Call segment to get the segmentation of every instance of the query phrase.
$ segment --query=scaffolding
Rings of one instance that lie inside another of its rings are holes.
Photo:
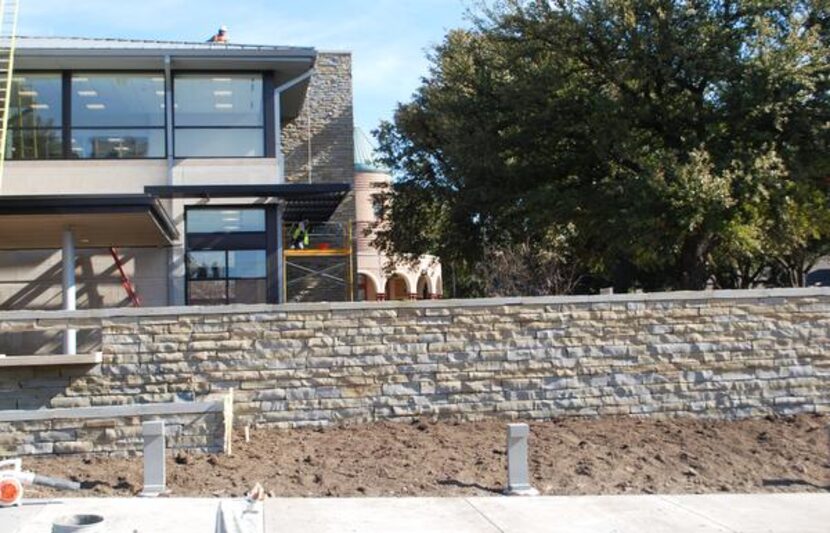
[[[302,233],[297,231],[298,224],[288,224],[284,231],[284,252],[283,287],[285,287],[287,302],[333,301],[353,301],[355,297],[355,265],[352,223],[327,222],[308,225],[308,243],[306,243]]]

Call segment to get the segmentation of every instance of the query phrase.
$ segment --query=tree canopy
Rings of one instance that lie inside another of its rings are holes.
[[[806,270],[828,250],[830,226],[827,185],[830,172],[830,17],[827,0],[581,0],[531,1],[507,0],[478,12],[472,29],[451,31],[430,55],[431,69],[410,102],[399,105],[393,123],[383,123],[377,132],[382,160],[396,175],[375,243],[394,256],[434,253],[455,273],[465,294],[538,293],[532,283],[505,283],[493,265],[516,264],[516,268],[554,270],[571,282],[558,282],[541,291],[589,291],[612,283],[617,290],[700,289],[711,283],[720,288],[803,284]]]

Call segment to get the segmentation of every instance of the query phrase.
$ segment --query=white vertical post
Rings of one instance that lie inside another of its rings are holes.
[[[165,440],[165,427],[164,420],[158,421],[148,421],[143,423],[142,428],[144,444],[144,484],[141,496],[157,496],[166,490]]]
[[[538,491],[531,486],[529,481],[528,462],[528,446],[529,426],[520,422],[519,424],[508,424],[507,438],[508,484],[506,492],[509,495],[538,495]]]
[[[273,100],[275,133],[274,137],[275,141],[275,154],[277,166],[277,184],[284,184],[285,180],[284,157],[282,147],[281,114],[281,92],[278,88],[274,90]]]
[[[76,287],[75,270],[76,258],[74,237],[71,228],[66,228],[63,233],[62,238],[62,290],[63,310],[72,311],[76,309]],[[74,355],[77,353],[76,330],[68,327],[65,331],[63,341],[63,353],[69,355]]]
[[[281,202],[277,207],[277,221],[276,225],[277,241],[276,253],[277,257],[277,267],[278,303],[285,303],[287,300],[287,287],[285,281],[285,252],[284,247],[285,241],[284,239],[285,235],[284,224],[285,204]]]

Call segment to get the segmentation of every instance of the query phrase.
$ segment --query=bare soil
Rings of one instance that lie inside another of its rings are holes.
[[[618,418],[583,419],[567,418],[531,423],[530,462],[532,482],[544,495],[581,494],[830,491],[830,416],[805,415],[797,417],[734,421]],[[168,485],[173,496],[240,496],[258,481],[274,496],[463,496],[500,494],[506,485],[505,421],[490,420],[468,423],[419,421],[283,431],[253,428],[249,444],[237,434],[233,456],[171,453],[167,464]],[[143,459],[85,459],[76,455],[25,460],[25,468],[46,475],[66,477],[82,482],[85,496],[130,496],[141,490]],[[31,497],[56,496],[57,492],[34,487],[26,494]]]

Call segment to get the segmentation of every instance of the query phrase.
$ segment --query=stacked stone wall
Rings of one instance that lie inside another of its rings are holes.
[[[420,417],[480,418],[486,416],[536,419],[559,416],[647,415],[734,418],[807,412],[830,413],[830,290],[824,289],[765,290],[460,301],[315,304],[213,308],[174,308],[0,313],[0,330],[59,327],[100,328],[104,362],[88,369],[39,368],[0,371],[0,409],[20,409],[215,400],[234,388],[235,423],[282,427]],[[32,431],[32,445],[38,444],[37,429]]]

